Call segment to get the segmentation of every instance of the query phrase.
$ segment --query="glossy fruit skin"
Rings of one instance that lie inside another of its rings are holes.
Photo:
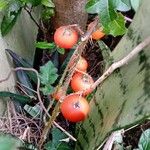
[[[92,39],[97,40],[98,40],[104,37],[105,35],[104,31],[103,33],[102,30],[100,28],[98,29],[94,32],[92,34]]]
[[[83,72],[86,72],[88,67],[88,63],[84,57],[80,56],[79,60],[76,66],[76,69]],[[69,66],[72,67],[73,65],[72,61]]]
[[[61,88],[59,88],[57,92],[53,93],[52,96],[55,100],[60,100],[60,97],[61,99],[64,95],[64,90]]]
[[[55,32],[54,35],[54,40],[55,44],[61,48],[69,49],[71,48],[77,43],[78,39],[78,34],[75,30],[70,27],[64,26],[59,27]]]
[[[71,89],[72,87],[73,91],[77,92],[80,91],[84,91],[83,94],[84,96],[89,94],[93,91],[92,90],[90,87],[94,82],[94,81],[90,75],[86,74],[87,75],[80,73],[78,73],[78,72],[74,74],[71,81]]]
[[[83,97],[77,94],[71,94],[67,96],[66,97],[62,103],[61,102],[60,108],[63,115],[66,119],[72,122],[79,122],[84,120],[84,118],[85,120],[89,112],[90,108],[88,103],[86,99]]]

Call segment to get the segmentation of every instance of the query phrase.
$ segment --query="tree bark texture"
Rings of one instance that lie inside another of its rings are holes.
[[[54,25],[54,27],[55,29],[63,25],[75,24],[79,24],[79,25],[83,31],[84,30],[85,30],[86,25],[88,16],[85,10],[85,7],[87,0],[55,0],[53,1],[55,5],[55,17],[53,21]]]

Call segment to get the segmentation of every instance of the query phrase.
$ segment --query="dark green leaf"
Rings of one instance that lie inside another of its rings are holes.
[[[9,134],[0,133],[0,150],[15,150],[19,149],[19,147],[23,145],[23,142],[17,138],[13,136],[12,136]]]
[[[41,110],[39,105],[38,104],[34,106],[33,107],[26,104],[24,107],[24,108],[31,116],[35,118],[36,117],[37,117],[41,114]]]
[[[57,51],[61,54],[65,54],[65,49],[63,48],[57,48]]]
[[[5,36],[10,30],[11,32],[11,30],[15,24],[18,17],[21,12],[22,6],[20,2],[18,1],[12,1],[12,2],[9,6],[9,7],[4,16],[1,24],[1,32],[2,36]]]
[[[30,64],[24,59],[15,53],[11,50],[9,49],[5,49],[7,53],[8,51],[9,54],[12,58],[14,62],[15,66],[28,68],[32,68],[33,66]],[[31,80],[35,83],[37,83],[37,78],[35,73],[31,71],[26,71],[26,72],[30,79]]]
[[[40,75],[41,83],[44,85],[49,85],[53,84],[56,80],[58,76],[57,72],[57,68],[55,68],[54,64],[50,61],[48,61],[45,65],[40,67]]]
[[[7,6],[9,2],[5,0],[0,0],[0,11],[4,10]]]
[[[41,2],[44,6],[53,8],[54,6],[55,8],[54,2],[53,4],[52,0],[42,0]]]
[[[13,99],[15,101],[17,101],[24,104],[27,103],[31,102],[31,99],[30,98],[26,96],[13,93],[5,91],[0,91],[0,96],[1,98],[5,97],[9,97]]]
[[[20,0],[23,2],[28,4],[29,3],[33,6],[39,6],[37,5],[41,4],[41,0]]]
[[[45,87],[40,88],[44,95],[48,95],[53,93],[54,92],[54,88],[49,84],[47,85],[43,86]]]
[[[138,146],[140,150],[150,150],[150,129],[148,129],[144,131],[141,136],[139,141]]]
[[[52,131],[52,141],[47,142],[44,146],[46,150],[70,150],[69,145],[68,147],[67,143],[60,141],[61,140],[67,137],[66,136],[62,131],[61,131],[57,128],[53,128]]]
[[[137,11],[139,7],[140,3],[140,0],[130,0],[131,2],[131,4],[134,10]]]
[[[54,43],[42,42],[37,42],[36,44],[36,48],[45,49],[54,49],[56,47]]]

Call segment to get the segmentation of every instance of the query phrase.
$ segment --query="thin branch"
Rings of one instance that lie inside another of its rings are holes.
[[[147,38],[133,49],[129,54],[119,61],[112,64],[102,76],[96,81],[95,82],[91,87],[92,90],[93,88],[93,90],[107,78],[118,68],[119,68],[127,64],[140,52],[147,46],[150,44],[150,37]]]

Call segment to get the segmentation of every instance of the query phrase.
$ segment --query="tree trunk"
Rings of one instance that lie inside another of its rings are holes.
[[[53,21],[54,25],[54,27],[55,29],[63,25],[75,24],[79,24],[79,25],[83,31],[84,30],[85,30],[86,25],[87,21],[87,17],[88,17],[87,13],[85,11],[85,5],[87,1],[88,0],[54,0],[55,8],[55,17]]]

